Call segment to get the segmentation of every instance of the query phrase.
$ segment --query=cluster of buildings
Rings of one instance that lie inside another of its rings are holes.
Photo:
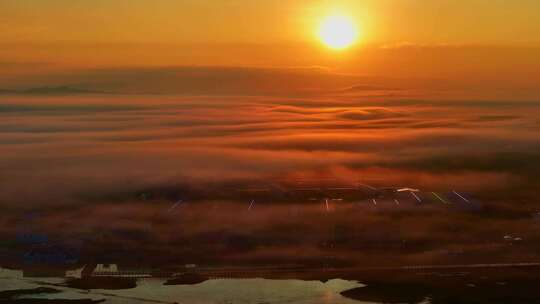
[[[121,267],[117,264],[88,264],[78,269],[65,271],[65,277],[70,278],[98,278],[102,277],[115,278],[138,278],[136,279],[145,278],[166,278],[175,277],[176,273],[169,271],[160,271],[149,269],[130,269]],[[192,271],[198,267],[194,264],[188,264],[184,266],[184,271]]]

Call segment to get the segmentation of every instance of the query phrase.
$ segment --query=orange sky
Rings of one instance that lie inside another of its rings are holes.
[[[302,0],[288,1],[266,0],[187,0],[181,1],[105,0],[83,1],[59,0],[0,1],[0,66],[6,72],[0,79],[0,89],[13,83],[4,81],[40,71],[47,73],[83,68],[101,68],[135,66],[167,67],[172,66],[325,67],[341,72],[386,77],[445,79],[461,82],[467,79],[467,86],[509,86],[515,91],[533,89],[540,80],[540,19],[536,16],[540,10],[540,2],[533,0],[508,1],[504,0],[432,0],[428,1],[400,0]],[[360,40],[355,46],[343,51],[329,50],[318,41],[316,35],[317,26],[325,16],[335,13],[345,14],[351,17],[360,27]]]
[[[425,1],[403,0],[299,0],[289,1],[265,0],[185,0],[181,1],[159,0],[150,2],[141,0],[105,0],[83,1],[59,0],[26,0],[22,1],[1,1],[0,14],[3,28],[0,32],[0,39],[7,42],[47,42],[66,41],[89,42],[150,42],[179,44],[200,43],[294,43],[312,41],[314,29],[320,20],[332,12],[347,13],[361,25],[363,40],[368,43],[385,43],[408,42],[422,44],[489,44],[540,43],[540,39],[537,34],[540,26],[537,16],[540,6],[537,0],[508,1],[504,0],[437,0]]]

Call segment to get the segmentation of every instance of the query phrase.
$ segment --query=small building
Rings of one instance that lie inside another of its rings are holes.
[[[92,270],[88,272],[88,276],[93,277],[115,277],[136,278],[149,278],[153,276],[152,271],[140,269],[122,269],[116,264],[97,264]]]
[[[67,270],[65,273],[65,277],[68,278],[72,278],[79,279],[83,277],[83,270],[85,269],[86,265],[81,268],[72,270]]]
[[[119,273],[118,267],[117,264],[98,264],[94,270],[93,273],[94,276],[101,274],[114,274],[112,275]]]

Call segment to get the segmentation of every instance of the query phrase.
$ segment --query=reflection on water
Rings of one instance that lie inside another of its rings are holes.
[[[210,280],[200,284],[191,286],[163,286],[164,281],[157,279],[140,280],[137,288],[117,291],[101,290],[84,291],[62,287],[52,286],[63,291],[57,294],[37,295],[32,297],[71,299],[91,298],[95,300],[106,299],[106,303],[167,303],[216,304],[234,303],[247,304],[281,303],[316,304],[325,304],[330,303],[335,304],[362,303],[344,298],[339,293],[346,290],[363,286],[357,282],[335,279],[324,283],[319,281],[284,280],[244,279]],[[38,279],[24,278],[16,272],[0,270],[0,291],[45,286],[49,283],[55,284],[60,281],[56,279]]]

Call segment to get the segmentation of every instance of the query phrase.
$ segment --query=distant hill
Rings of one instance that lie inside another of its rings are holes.
[[[73,87],[67,86],[47,86],[45,87],[38,87],[21,90],[12,90],[0,89],[0,94],[18,94],[39,95],[56,95],[79,94],[104,94],[108,92],[91,90]]]
[[[13,94],[17,92],[17,91],[12,90],[0,89],[0,95],[3,94]]]

